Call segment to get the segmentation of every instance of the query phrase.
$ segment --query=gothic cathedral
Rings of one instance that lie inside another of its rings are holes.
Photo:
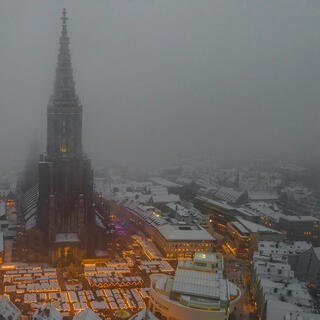
[[[93,175],[90,160],[82,153],[82,106],[76,94],[73,76],[67,26],[66,10],[64,8],[62,18],[62,30],[60,38],[60,47],[57,64],[54,91],[47,108],[47,149],[45,154],[41,155],[39,165],[39,185],[38,218],[37,226],[44,234],[44,241],[49,251],[49,259],[53,264],[79,260],[88,255],[95,249],[92,241],[95,223],[95,215],[93,205]]]

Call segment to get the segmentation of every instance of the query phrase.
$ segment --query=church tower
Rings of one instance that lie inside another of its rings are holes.
[[[78,158],[82,156],[82,107],[75,92],[75,86],[73,76],[69,46],[69,41],[66,22],[67,22],[66,11],[64,8],[62,19],[62,30],[60,40],[60,49],[58,55],[58,61],[57,65],[54,92],[48,107],[47,138],[47,153],[49,157],[54,158]]]
[[[77,261],[90,254],[94,249],[90,240],[90,233],[93,229],[95,222],[92,203],[93,199],[93,177],[90,160],[82,153],[82,106],[76,94],[73,76],[67,28],[67,19],[65,8],[62,14],[62,29],[59,43],[60,47],[58,55],[54,91],[47,108],[47,149],[45,154],[41,155],[39,165],[39,183],[38,228],[43,232],[49,260],[54,264],[59,263],[64,264]]]

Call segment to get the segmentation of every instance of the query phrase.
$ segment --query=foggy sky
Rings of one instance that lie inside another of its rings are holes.
[[[67,8],[69,18],[68,25],[76,89],[84,108],[84,149],[98,165],[113,161],[143,163],[166,161],[178,153],[214,152],[221,157],[236,158],[270,156],[278,158],[289,157],[308,160],[319,156],[320,116],[320,1],[314,0],[119,0],[72,0],[68,1],[36,0],[0,0],[0,166],[23,162],[33,141],[39,141],[41,151],[45,151],[46,127],[46,107],[53,89],[61,24],[60,18],[62,7]]]

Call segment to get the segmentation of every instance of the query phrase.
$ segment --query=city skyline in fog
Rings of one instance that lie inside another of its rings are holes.
[[[6,167],[12,164],[23,164],[30,148],[39,143],[39,152],[45,151],[46,135],[46,107],[53,89],[61,24],[60,19],[62,8],[67,8],[71,52],[77,93],[83,105],[84,149],[98,165],[109,163],[133,163],[139,166],[152,163],[167,163],[178,154],[216,154],[218,158],[244,159],[259,157],[287,158],[310,162],[318,159],[320,84],[320,65],[318,57],[320,50],[319,2],[303,0],[226,2],[209,0],[172,2],[151,0],[113,1],[48,1],[31,0],[27,2],[14,1],[1,1],[0,20],[1,36],[0,69],[0,147],[2,151],[0,167]]]

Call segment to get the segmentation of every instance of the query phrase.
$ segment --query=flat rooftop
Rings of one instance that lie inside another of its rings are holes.
[[[278,231],[261,225],[256,223],[251,222],[239,217],[238,216],[238,221],[247,229],[252,233],[260,233],[258,232],[265,233],[275,233],[280,234],[282,233]]]
[[[157,227],[158,231],[162,234],[162,236],[168,240],[183,240],[198,241],[200,240],[215,241],[215,237],[214,239],[206,230],[201,227],[197,225],[178,225],[170,224],[169,223]]]
[[[204,253],[196,252],[194,256],[194,260],[197,261],[202,261],[206,262],[215,263],[222,260],[223,258],[223,256],[219,253],[208,252]]]

